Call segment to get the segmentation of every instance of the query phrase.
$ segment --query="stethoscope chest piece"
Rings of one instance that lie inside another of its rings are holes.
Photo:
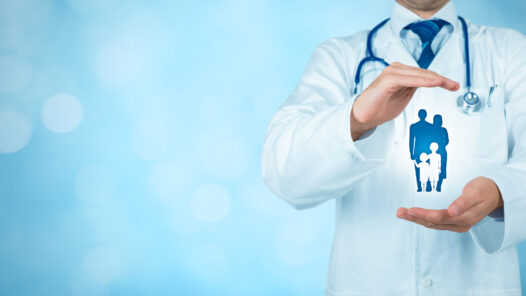
[[[476,93],[469,91],[463,95],[458,98],[457,102],[457,106],[460,111],[466,114],[471,115],[477,113],[481,110],[482,105],[481,101]]]

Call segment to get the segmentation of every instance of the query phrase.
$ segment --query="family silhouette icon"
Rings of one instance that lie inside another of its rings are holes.
[[[410,126],[409,146],[411,158],[414,164],[417,188],[417,192],[441,192],[443,180],[446,179],[447,157],[446,147],[449,142],[447,129],[443,127],[442,115],[436,114],[433,118],[433,123],[426,121],[427,113],[426,109],[420,109],[418,112],[419,121]]]

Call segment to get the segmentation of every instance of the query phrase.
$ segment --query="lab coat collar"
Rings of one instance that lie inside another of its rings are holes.
[[[399,37],[405,27],[410,24],[414,22],[425,20],[412,11],[406,8],[397,2],[395,1],[393,10],[390,21],[390,26],[395,36]],[[456,11],[455,7],[452,1],[449,1],[438,11],[429,19],[441,19],[446,21],[451,24],[453,29],[452,32],[456,31],[458,15]]]
[[[375,38],[375,42],[379,52],[385,52],[385,60],[389,63],[398,62],[415,67],[419,67],[416,61],[403,44],[400,37],[401,30],[407,25],[415,21],[423,19],[410,10],[395,2],[392,16],[385,30],[379,30]],[[435,14],[432,18],[439,18],[447,21],[451,24],[453,29],[449,40],[445,43],[432,62],[428,69],[439,73],[444,73],[459,66],[464,63],[462,31],[456,10],[451,0]]]
[[[428,69],[443,75],[454,69],[458,69],[459,66],[464,65],[464,51],[462,30],[453,33],[437,54],[431,63]],[[392,31],[386,28],[385,30],[379,30],[375,40],[379,41],[374,50],[380,58],[382,57],[390,64],[394,62],[399,62],[408,66],[419,67],[416,61],[403,44],[399,36],[395,36]]]

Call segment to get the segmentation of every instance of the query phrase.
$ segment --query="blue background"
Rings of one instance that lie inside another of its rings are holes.
[[[295,86],[315,45],[330,37],[347,35],[369,28],[391,14],[392,1],[292,1],[231,1],[0,0],[0,152],[0,251],[0,292],[4,295],[322,295],[333,232],[333,203],[329,202],[312,210],[297,212],[269,192],[260,179],[260,153],[266,127],[272,115]],[[511,27],[526,33],[525,1],[479,1],[457,0],[455,5],[460,14],[479,24]],[[518,246],[521,254],[522,282],[526,286],[526,244]]]

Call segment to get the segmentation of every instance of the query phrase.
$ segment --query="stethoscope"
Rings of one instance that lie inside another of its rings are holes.
[[[467,92],[459,97],[457,101],[457,106],[460,111],[466,114],[474,114],[480,111],[482,106],[481,100],[480,100],[478,95],[470,90],[471,86],[470,61],[469,50],[469,40],[467,24],[462,17],[458,16],[458,18],[462,25],[464,41],[466,74],[466,84]],[[386,67],[390,65],[385,60],[374,55],[372,47],[373,38],[377,31],[389,21],[389,18],[376,25],[367,35],[366,52],[366,57],[361,60],[358,65],[354,80],[355,84],[353,93],[356,94],[358,90],[358,86],[360,81],[360,76],[363,65],[369,62],[380,62]]]

